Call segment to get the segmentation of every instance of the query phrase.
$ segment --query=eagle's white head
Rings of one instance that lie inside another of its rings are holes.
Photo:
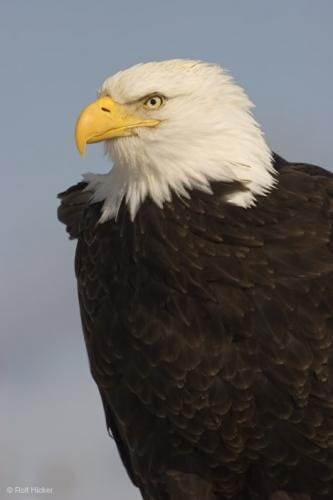
[[[108,174],[86,174],[84,178],[93,194],[93,201],[104,201],[101,222],[116,217],[121,201],[125,198],[133,220],[142,201],[149,195],[160,208],[173,194],[188,197],[193,188],[210,191],[210,181],[241,181],[248,190],[232,195],[227,201],[246,208],[254,204],[257,195],[265,195],[274,186],[275,180],[271,153],[264,140],[262,132],[251,114],[252,104],[244,92],[220,66],[197,61],[177,59],[136,65],[105,80],[100,89],[98,99],[83,110],[76,125],[76,140],[79,151],[84,152],[86,143],[105,141],[106,151],[113,161],[113,167]]]

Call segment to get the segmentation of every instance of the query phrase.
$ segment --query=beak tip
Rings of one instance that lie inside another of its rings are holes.
[[[86,152],[86,149],[84,145],[83,147],[79,148],[78,147],[78,151],[81,157],[84,157]]]
[[[82,158],[85,154],[86,152],[86,142],[84,139],[83,141],[81,137],[78,137],[77,132],[75,135],[75,140],[76,148],[78,152]]]

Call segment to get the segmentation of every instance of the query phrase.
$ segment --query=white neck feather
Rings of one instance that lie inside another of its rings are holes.
[[[242,182],[248,189],[230,196],[227,201],[245,208],[252,207],[258,195],[266,195],[275,183],[275,179],[271,153],[264,140],[262,132],[251,114],[252,104],[241,88],[235,84],[229,76],[216,66],[191,61],[195,72],[191,81],[192,87],[190,95],[186,95],[186,84],[184,80],[178,94],[164,110],[165,118],[156,128],[138,130],[137,136],[119,138],[106,142],[106,153],[112,157],[114,164],[109,174],[85,174],[84,179],[88,184],[87,188],[93,192],[92,202],[104,201],[100,223],[116,217],[121,203],[124,197],[133,220],[142,202],[148,195],[158,206],[163,207],[163,203],[170,200],[173,193],[188,198],[192,189],[197,189],[210,192],[210,182],[215,181],[231,182],[236,180]],[[128,72],[142,73],[146,66],[169,64],[168,72],[172,61],[161,63],[151,63],[140,65],[118,74],[106,81],[103,86],[112,96],[120,101],[126,99],[119,89],[127,87],[120,80],[128,78]],[[160,81],[151,82],[151,88],[167,95],[165,75],[161,70]],[[197,80],[197,91],[193,93],[193,85]],[[181,61],[174,61],[174,66],[179,66]],[[190,61],[182,61],[183,66],[190,63]],[[159,88],[163,80],[164,88]]]

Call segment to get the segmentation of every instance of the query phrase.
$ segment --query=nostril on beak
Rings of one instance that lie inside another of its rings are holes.
[[[105,107],[101,107],[101,109],[102,111],[110,113],[111,111],[111,110]]]

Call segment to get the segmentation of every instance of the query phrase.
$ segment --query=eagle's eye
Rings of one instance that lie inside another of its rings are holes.
[[[155,110],[161,107],[164,101],[164,97],[160,95],[154,95],[149,97],[144,101],[144,105],[147,109],[154,110]]]

